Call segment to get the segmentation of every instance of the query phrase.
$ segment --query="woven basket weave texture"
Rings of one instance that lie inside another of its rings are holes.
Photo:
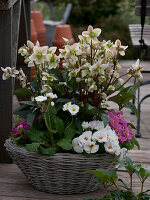
[[[97,189],[99,185],[93,180],[93,175],[82,173],[86,170],[94,170],[98,168],[111,169],[115,167],[116,163],[107,161],[110,159],[115,157],[114,156],[106,153],[102,154],[97,154],[91,157],[86,157],[81,154],[57,153],[53,156],[45,156],[35,153],[27,152],[24,147],[19,147],[10,139],[6,139],[5,146],[9,154],[13,160],[18,166],[25,175],[31,184],[38,190],[50,193],[63,194],[74,194],[85,193],[93,191]]]

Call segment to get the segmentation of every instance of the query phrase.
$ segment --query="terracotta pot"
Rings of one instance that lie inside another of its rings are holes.
[[[53,46],[56,46],[57,47],[57,51],[56,54],[59,54],[59,48],[63,48],[63,47],[65,43],[63,39],[61,38],[63,37],[69,39],[67,40],[71,40],[71,43],[69,44],[73,44],[74,43],[74,39],[73,38],[71,29],[70,25],[66,25],[67,24],[63,25],[57,25],[56,28],[55,34],[53,42]]]
[[[31,40],[34,44],[35,45],[37,41],[37,34],[34,21],[35,20],[31,19]]]
[[[31,19],[34,20],[35,28],[37,32],[37,39],[39,42],[41,46],[47,45],[46,44],[46,29],[43,22],[43,17],[41,12],[39,11],[31,11]]]

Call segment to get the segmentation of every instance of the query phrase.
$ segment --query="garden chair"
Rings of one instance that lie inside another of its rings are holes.
[[[135,14],[138,16],[141,16],[141,24],[133,24],[129,25],[130,34],[133,46],[134,46],[138,48],[138,58],[142,59],[142,54],[143,50],[146,54],[150,45],[150,25],[145,25],[145,16],[150,16],[150,0],[136,0]],[[137,132],[136,137],[141,137],[140,129],[141,111],[141,105],[144,100],[150,97],[150,93],[145,96],[140,100],[140,87],[145,85],[150,84],[150,80],[146,81],[143,81],[138,89],[137,100],[139,116],[137,120]],[[143,70],[142,73],[150,73],[150,70]]]

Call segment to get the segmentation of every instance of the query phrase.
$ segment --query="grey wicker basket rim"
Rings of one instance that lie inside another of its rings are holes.
[[[14,150],[12,151],[18,152],[24,155],[25,156],[31,156],[36,158],[39,157],[41,159],[46,159],[44,160],[54,157],[62,158],[66,158],[69,157],[67,158],[73,157],[75,159],[84,159],[82,158],[86,159],[91,160],[89,159],[94,160],[92,159],[103,157],[104,155],[109,157],[108,158],[109,160],[112,156],[113,159],[114,157],[118,158],[118,157],[112,154],[108,153],[95,154],[91,156],[87,157],[82,154],[80,154],[74,153],[76,154],[70,153],[57,153],[52,156],[44,155],[40,154],[36,152],[29,152],[24,148],[26,147],[21,147],[17,146],[15,142],[11,139],[10,138],[6,140],[4,145],[8,151],[12,149]]]

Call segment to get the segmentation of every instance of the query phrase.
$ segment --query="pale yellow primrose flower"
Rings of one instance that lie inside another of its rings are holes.
[[[68,106],[68,111],[69,111],[71,115],[76,115],[79,111],[79,106],[75,105],[76,104],[72,104]]]

